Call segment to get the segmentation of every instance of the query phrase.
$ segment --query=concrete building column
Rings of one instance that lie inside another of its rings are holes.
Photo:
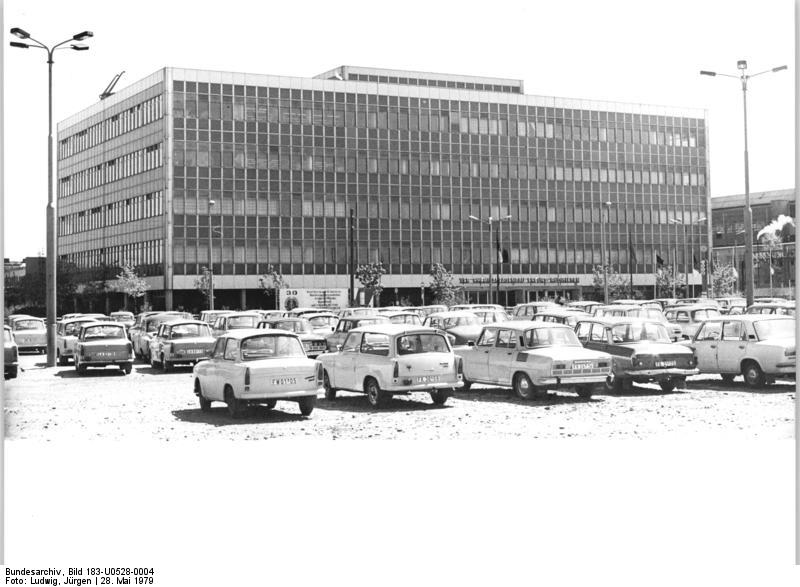
[[[243,310],[247,309],[246,300],[246,290],[247,289],[243,288],[240,291],[240,308]]]

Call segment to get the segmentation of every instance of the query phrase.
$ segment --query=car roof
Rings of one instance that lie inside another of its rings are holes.
[[[198,320],[194,319],[176,319],[178,320],[168,321],[164,323],[165,325],[172,326],[188,324],[192,324],[208,326],[210,325],[205,321]]]
[[[515,308],[523,307],[540,306],[546,305],[549,306],[557,306],[556,302],[548,301],[535,301],[533,302],[529,302],[517,304]]]
[[[669,306],[663,310],[666,311],[671,310],[679,310],[683,311],[690,310],[699,310],[704,309],[719,310],[718,306],[706,304],[681,304],[677,305]]]
[[[588,322],[599,323],[608,326],[619,324],[648,323],[656,324],[664,326],[664,323],[658,320],[638,317],[616,316],[605,316],[601,317],[589,316],[588,317],[579,319],[579,322]]]
[[[707,321],[715,320],[730,321],[735,320],[752,322],[764,320],[789,320],[794,321],[795,319],[793,316],[780,314],[736,314],[732,315],[722,315],[719,317]]]
[[[559,323],[539,321],[527,320],[509,320],[511,321],[500,322],[484,325],[484,328],[488,329],[493,328],[501,329],[526,330],[533,328],[565,328],[570,330],[574,330],[570,326]]]
[[[349,332],[366,332],[393,335],[411,333],[441,333],[440,329],[424,326],[404,324],[383,323],[381,324],[373,324],[351,329]]]
[[[536,314],[538,316],[549,316],[547,315],[556,316],[574,316],[579,317],[587,315],[585,312],[578,310],[566,308],[556,307],[558,308],[546,309]]]
[[[338,317],[335,313],[328,311],[318,311],[320,312],[309,313],[304,315],[303,318],[319,317],[321,316],[330,317],[334,317],[338,318]]]
[[[454,311],[449,311],[433,313],[428,316],[428,318],[440,317],[444,318],[457,317],[468,317],[466,316],[476,317],[475,312],[468,310],[456,310]]]
[[[296,333],[289,331],[278,329],[267,329],[247,328],[245,329],[238,329],[226,332],[219,338],[232,338],[240,340],[255,335],[267,335],[272,336],[284,334],[299,338]]]

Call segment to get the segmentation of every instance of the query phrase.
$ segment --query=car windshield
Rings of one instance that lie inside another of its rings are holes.
[[[637,323],[635,324],[619,324],[612,327],[612,340],[617,343],[621,343],[640,342],[644,341],[670,343],[671,341],[666,329],[663,325],[652,323]]]
[[[448,329],[459,326],[479,325],[480,324],[477,316],[472,315],[470,316],[462,316],[447,318],[444,321],[443,328]]]
[[[403,315],[398,315],[390,317],[390,322],[397,324],[402,324],[406,323],[411,324],[421,324],[418,316],[410,314],[405,314]]]
[[[582,346],[575,333],[571,328],[536,328],[525,331],[525,337],[526,346],[530,347],[545,346]]]
[[[122,338],[126,338],[124,327],[115,325],[99,325],[86,327],[84,331],[83,340],[113,339]]]
[[[754,328],[760,341],[772,338],[794,337],[794,331],[795,321],[791,319],[778,319],[776,320],[759,320],[754,323]]]
[[[40,330],[44,329],[44,322],[40,320],[32,319],[27,319],[23,320],[18,320],[14,322],[13,326],[14,330],[20,331],[27,330]]]
[[[172,327],[171,332],[171,339],[189,338],[196,337],[208,337],[212,336],[211,331],[209,326],[204,324],[180,324]]]
[[[434,333],[426,333],[424,334],[409,334],[398,337],[396,342],[398,355],[402,355],[424,353],[434,352],[449,353],[449,348],[444,336]]]
[[[280,321],[272,323],[272,328],[290,331],[290,332],[301,333],[308,332],[304,322],[295,320],[287,320],[285,321]]]
[[[389,322],[388,318],[384,317],[371,317],[373,318],[359,319],[358,322],[358,326],[380,323],[385,323]]]
[[[120,320],[132,320],[134,317],[132,313],[122,312],[118,312],[120,313],[112,313],[111,316],[112,318]]]
[[[77,336],[79,333],[82,325],[93,321],[91,320],[85,320],[87,321],[75,322],[70,323],[65,326],[65,336]]]
[[[228,322],[227,327],[229,330],[234,329],[255,328],[260,318],[256,316],[234,316],[228,318]]]
[[[241,344],[241,356],[244,361],[270,358],[304,357],[305,353],[299,339],[294,336],[269,335],[251,337],[244,339]]]
[[[314,327],[319,327],[334,326],[338,322],[338,318],[331,316],[317,316],[309,319],[310,324]]]
[[[706,309],[695,310],[693,313],[693,317],[695,321],[700,321],[712,318],[717,318],[721,316],[720,312],[717,310],[708,308]]]
[[[648,308],[643,308],[632,311],[628,311],[628,315],[632,317],[636,317],[656,320],[663,321],[665,320],[663,313],[659,310]]]

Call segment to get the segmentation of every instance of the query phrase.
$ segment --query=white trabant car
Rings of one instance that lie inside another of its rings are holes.
[[[210,359],[199,362],[193,367],[194,393],[198,396],[201,410],[205,412],[209,411],[213,401],[226,402],[229,416],[236,418],[244,415],[249,404],[262,404],[272,409],[279,399],[298,402],[301,415],[308,416],[313,412],[317,395],[322,392],[322,366],[319,361],[307,357],[300,339],[295,333],[274,329],[235,329],[225,333],[217,339]]]
[[[366,393],[370,406],[377,407],[383,404],[393,395],[414,392],[428,392],[434,404],[444,404],[449,396],[463,385],[459,361],[445,335],[433,328],[401,324],[371,324],[350,330],[339,351],[321,354],[319,359],[323,366],[323,381],[326,399],[333,400],[338,389]]]
[[[779,377],[795,378],[796,374],[795,320],[789,316],[771,315],[726,315],[703,322],[692,340],[683,342],[695,351],[700,373],[719,373],[724,381],[731,382],[741,373],[747,386],[759,387]]]
[[[474,382],[513,388],[516,395],[523,399],[531,399],[553,388],[572,387],[580,397],[590,399],[596,386],[603,384],[612,372],[612,357],[606,353],[583,348],[575,333],[569,326],[555,323],[517,320],[485,326],[474,345],[456,348],[455,352],[463,358],[463,374],[465,387],[469,388]]]
[[[57,324],[56,333],[56,345],[57,361],[58,365],[63,366],[68,365],[69,360],[74,357],[78,335],[82,326],[89,323],[100,322],[92,318],[79,317],[62,321]]]
[[[11,328],[8,326],[4,325],[4,378],[6,379],[17,378],[19,366],[18,361],[18,349]]]
[[[131,372],[134,359],[132,344],[128,339],[124,325],[115,323],[101,322],[90,322],[82,326],[78,336],[73,363],[78,374],[86,374],[88,367],[98,367],[117,366],[125,375]]]
[[[32,317],[21,317],[15,319],[11,322],[11,326],[19,351],[26,351],[45,352],[47,348],[47,332],[44,319]]]
[[[170,371],[175,365],[182,364],[194,365],[199,361],[209,358],[215,343],[210,326],[203,320],[178,320],[162,323],[156,334],[149,343],[150,351],[150,363],[153,368],[159,367],[165,371]]]

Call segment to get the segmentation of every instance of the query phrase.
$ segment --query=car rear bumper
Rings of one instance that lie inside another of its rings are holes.
[[[118,366],[133,365],[133,359],[112,359],[100,361],[95,361],[93,360],[89,361],[81,359],[79,365],[87,367],[95,367]]]
[[[607,377],[612,374],[610,372],[602,374],[595,374],[587,375],[541,378],[532,378],[532,385],[544,387],[567,387],[576,385],[595,384],[599,384],[605,382]]]
[[[665,369],[655,369],[633,370],[628,370],[624,371],[624,377],[638,382],[659,381],[679,377],[684,377],[699,374],[699,369],[695,368],[691,369],[669,368]]]
[[[402,378],[392,379],[391,384],[387,385],[385,391],[394,393],[415,392],[424,392],[443,389],[458,389],[462,388],[464,384],[462,380],[454,380],[433,382],[413,383],[404,383]]]
[[[324,392],[324,387],[320,386],[315,388],[286,391],[277,389],[273,390],[248,390],[241,392],[234,391],[234,395],[239,399],[249,401],[289,399],[293,399],[311,396],[317,396]]]

